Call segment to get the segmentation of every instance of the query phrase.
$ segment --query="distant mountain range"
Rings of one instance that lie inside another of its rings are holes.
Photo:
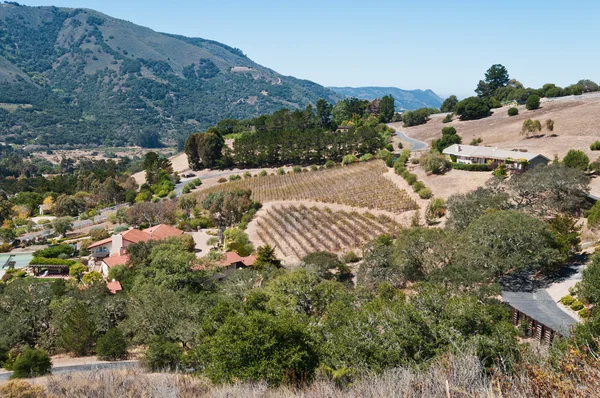
[[[11,3],[0,3],[0,141],[45,144],[84,144],[115,145],[132,144],[149,132],[158,133],[166,140],[181,139],[191,132],[203,130],[223,118],[249,118],[284,108],[302,108],[322,97],[334,102],[341,98],[332,91],[313,82],[282,75],[249,59],[241,50],[215,41],[161,33],[90,10],[49,7],[29,7]]]
[[[332,90],[343,97],[355,97],[361,99],[372,100],[391,94],[395,100],[396,110],[412,110],[425,107],[439,108],[444,99],[431,90],[403,90],[398,88],[392,87],[328,87]]]

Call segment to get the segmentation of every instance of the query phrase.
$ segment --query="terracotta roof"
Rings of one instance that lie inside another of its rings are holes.
[[[89,246],[88,245],[88,249],[89,249],[104,245],[104,244],[111,243],[112,241],[112,237],[111,237],[95,242]]]
[[[115,256],[107,257],[102,260],[109,268],[120,265],[126,265],[129,259],[129,255],[117,255]]]
[[[121,285],[119,281],[110,281],[112,282],[107,282],[107,287],[111,294],[115,294],[118,292],[123,290]]]
[[[253,266],[254,263],[256,259],[256,256],[252,255],[242,258],[242,261],[245,266],[249,267]]]
[[[122,235],[123,239],[128,241],[132,243],[136,243],[143,242],[147,241],[151,239],[150,235],[144,232],[137,229],[131,229],[121,233],[120,235]]]
[[[148,228],[142,231],[144,232],[152,237],[152,239],[165,239],[171,237],[183,235],[183,231],[171,226],[164,224],[160,224],[153,227]]]
[[[224,266],[227,266],[231,265],[235,263],[242,262],[243,260],[241,256],[234,252],[226,252],[225,254],[224,252],[225,258],[226,259],[219,261],[219,265],[220,264]]]

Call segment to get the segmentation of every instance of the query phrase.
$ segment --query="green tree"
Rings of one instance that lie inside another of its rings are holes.
[[[582,278],[578,288],[578,294],[586,303],[596,304],[600,302],[600,254],[595,254],[591,259],[590,263],[587,266],[582,273]]]
[[[328,252],[325,252],[315,252],[309,254],[302,259],[303,266],[311,271],[316,273],[321,279],[335,279],[342,281],[349,277],[349,271],[345,264],[341,262],[337,254]]]
[[[27,378],[43,376],[51,373],[52,362],[49,355],[44,351],[38,349],[26,348],[16,359],[12,365],[13,373],[10,379],[23,378]]]
[[[556,214],[548,223],[549,227],[558,245],[559,249],[563,256],[564,261],[567,261],[570,256],[580,251],[581,247],[580,245],[581,241],[580,236],[581,228],[578,224],[578,220],[573,216],[566,214]]]
[[[85,356],[92,352],[93,346],[95,342],[95,334],[96,326],[92,315],[84,302],[73,299],[67,299],[52,304],[53,313],[52,322],[57,331],[58,346],[78,356]]]
[[[271,246],[267,244],[266,245],[258,247],[257,252],[256,258],[254,262],[253,268],[258,270],[262,270],[271,267],[277,268],[281,267],[281,261],[277,259],[275,253],[275,249]]]
[[[98,338],[96,348],[98,359],[113,361],[125,359],[127,358],[127,341],[121,331],[117,328],[113,328],[108,330],[105,334]]]
[[[587,215],[587,221],[588,227],[593,228],[597,228],[600,224],[600,201],[597,201],[592,207],[589,211]]]
[[[322,98],[317,101],[316,106],[316,115],[317,121],[320,127],[324,129],[330,129],[335,128],[333,121],[333,104]]]
[[[450,214],[448,220],[447,226],[451,229],[455,229],[461,231],[465,229],[474,221],[484,214],[494,210],[502,210],[510,207],[509,200],[509,195],[503,192],[497,192],[491,189],[481,187],[476,190],[466,194],[456,195],[451,196],[448,200],[448,209]]]
[[[417,281],[425,279],[426,276],[438,269],[445,267],[450,261],[455,250],[452,246],[450,239],[447,238],[447,234],[442,230],[437,228],[431,228],[414,227],[401,230],[396,240],[394,254],[394,261],[400,269],[406,281]]]
[[[0,228],[0,241],[5,243],[10,244],[16,239],[16,235],[14,231],[14,230],[7,228]]]
[[[73,218],[71,217],[58,217],[52,221],[52,226],[55,232],[64,237],[67,233],[68,232],[73,230]]]
[[[490,108],[488,102],[484,99],[477,97],[468,97],[457,104],[455,109],[455,113],[459,116],[460,120],[473,120],[478,119],[489,116]]]
[[[588,79],[583,79],[579,81],[578,81],[577,85],[581,86],[583,92],[592,92],[599,91],[599,87],[598,84]]]
[[[537,132],[541,132],[542,126],[539,120],[526,119],[523,123],[521,131],[521,135],[522,134],[528,137],[529,137],[530,134],[533,134]]]
[[[0,196],[0,227],[4,222],[5,220],[9,220],[12,218],[13,214],[13,205],[14,204],[9,201],[4,199]]]
[[[570,149],[563,159],[564,165],[571,168],[575,168],[584,171],[588,169],[589,163],[589,157],[583,151]]]
[[[151,340],[141,360],[142,367],[151,372],[178,371],[182,367],[183,351],[182,347],[178,343],[171,342],[164,338],[159,336],[154,336]]]
[[[563,259],[555,239],[551,232],[543,222],[533,217],[514,211],[495,211],[484,215],[472,223],[461,236],[463,244],[458,253],[458,264],[471,272],[487,276],[497,276],[509,271],[517,271],[527,268],[538,269],[550,273],[557,271],[563,264]]]
[[[357,283],[370,289],[374,289],[382,283],[386,282],[395,287],[399,287],[402,282],[402,273],[400,267],[394,262],[393,258],[394,250],[391,239],[386,239],[389,237],[382,237],[376,239],[365,246],[363,250],[363,260],[357,273]]]
[[[532,94],[531,96],[530,94],[526,101],[526,109],[530,110],[534,110],[539,108],[540,104],[540,98],[537,94]]]
[[[190,134],[186,140],[184,149],[187,156],[190,167],[194,170],[199,170],[203,168],[213,168],[222,157],[222,150],[224,143],[223,137],[213,132],[207,132],[205,133]]]
[[[265,381],[270,385],[276,386],[284,382],[310,381],[319,364],[315,343],[304,321],[299,316],[285,313],[274,315],[253,311],[245,315],[241,314],[229,317],[214,335],[205,338],[198,351],[203,366],[208,377],[215,382],[230,382],[234,380]]]
[[[450,95],[449,97],[445,99],[440,108],[441,113],[442,112],[454,112],[456,106],[458,102],[458,98],[454,95]]]
[[[383,123],[388,123],[392,121],[394,117],[395,111],[395,101],[392,95],[385,95],[381,100],[379,106],[379,121]]]
[[[219,231],[221,242],[223,242],[223,233],[225,229],[234,225],[240,222],[244,214],[247,213],[253,204],[250,198],[252,191],[237,190],[239,191],[227,192],[221,191],[207,194],[202,203],[203,208],[208,210],[216,226],[219,227]]]
[[[82,278],[84,273],[88,271],[88,267],[80,263],[75,263],[69,267],[69,275],[76,278],[77,278],[80,282]]]
[[[509,79],[509,75],[507,69],[503,65],[499,64],[494,64],[486,71],[485,76],[485,81],[489,88],[491,96],[493,95],[497,89],[507,86]]]

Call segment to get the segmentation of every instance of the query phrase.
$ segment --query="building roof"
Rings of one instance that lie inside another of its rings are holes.
[[[248,267],[254,266],[253,265],[256,259],[256,256],[250,255],[251,256],[243,257],[242,260],[243,264]]]
[[[174,227],[164,224],[160,224],[142,231],[135,229],[130,229],[117,234],[122,236],[124,240],[134,243],[145,242],[151,240],[160,240],[181,235],[185,232]],[[112,242],[112,237],[94,243],[87,248],[95,248]]]
[[[219,261],[219,263],[224,266],[228,266],[239,262],[243,262],[243,260],[241,256],[234,252],[227,252],[223,254],[225,255],[225,259]]]
[[[148,228],[142,231],[144,232],[152,237],[152,239],[165,239],[171,237],[183,235],[183,231],[169,225],[164,224],[160,224],[153,227]]]
[[[129,260],[129,256],[125,254],[123,255],[119,255],[107,257],[102,260],[109,268],[116,266],[122,265],[126,265]]]
[[[497,159],[504,160],[508,158],[517,159],[526,159],[528,162],[538,157],[541,157],[545,159],[551,160],[541,154],[525,152],[504,150],[494,147],[476,146],[459,144],[455,144],[443,150],[443,153],[449,155],[472,157],[491,159]]]
[[[107,282],[107,287],[111,294],[115,294],[118,292],[123,290],[121,285],[119,281],[118,281],[112,280],[114,281]]]
[[[509,305],[527,316],[560,334],[566,337],[570,336],[572,326],[579,322],[559,308],[556,303],[548,293],[544,290],[538,290],[532,293],[530,292],[510,292],[506,291],[502,292],[502,300]]]

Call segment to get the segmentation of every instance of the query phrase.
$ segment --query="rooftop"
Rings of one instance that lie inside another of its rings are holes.
[[[125,254],[126,255],[120,255],[108,257],[104,258],[102,261],[110,268],[121,265],[126,265],[129,260],[129,256]]]
[[[516,159],[525,159],[529,161],[540,156],[549,160],[549,159],[542,155],[537,153],[533,153],[500,149],[496,147],[475,146],[459,144],[455,144],[443,150],[444,154],[459,156],[474,157],[490,159],[505,159],[509,158]]]
[[[123,290],[121,285],[119,281],[113,281],[107,282],[107,287],[111,294],[115,294],[118,292]]]
[[[132,229],[119,233],[124,239],[132,243],[137,243],[152,240],[159,240],[182,235],[184,232],[174,227],[164,224],[160,224],[141,231],[137,229]],[[112,237],[92,243],[88,248],[93,248],[107,244],[112,242]]]

